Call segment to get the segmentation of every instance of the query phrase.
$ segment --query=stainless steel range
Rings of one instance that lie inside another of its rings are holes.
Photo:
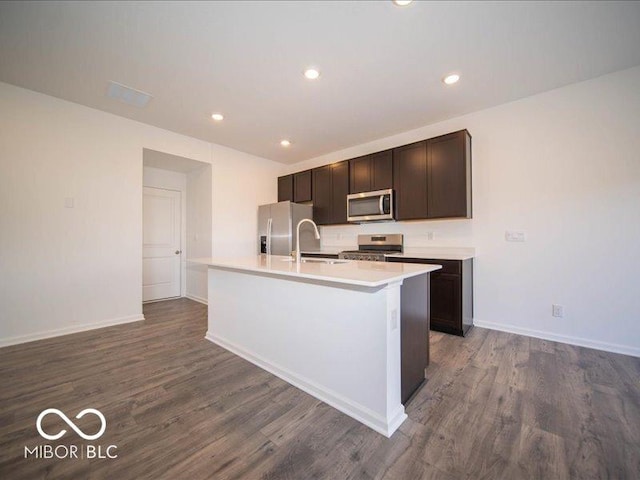
[[[357,260],[376,261],[385,262],[385,255],[397,253],[402,253],[403,249],[403,234],[375,234],[373,235],[358,235],[358,250],[346,251],[339,252],[339,259]]]

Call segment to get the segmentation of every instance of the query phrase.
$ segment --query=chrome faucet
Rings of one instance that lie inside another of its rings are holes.
[[[314,234],[316,239],[320,240],[320,235],[316,224],[310,219],[306,218],[299,221],[296,228],[296,250],[295,255],[296,263],[300,265],[301,259],[300,236],[300,228],[303,223],[308,222],[312,224],[315,230]]]

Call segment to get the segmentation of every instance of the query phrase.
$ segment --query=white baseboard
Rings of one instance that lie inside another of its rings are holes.
[[[3,347],[20,344],[50,338],[76,333],[96,329],[145,320],[144,315],[138,314],[85,324],[76,325],[30,334],[0,339],[0,348]]]
[[[271,362],[258,355],[248,351],[232,342],[212,334],[208,331],[205,336],[206,339],[239,356],[265,370],[277,376],[285,381],[366,425],[386,437],[390,437],[407,417],[402,404],[388,421],[370,409],[350,400],[331,390],[325,388],[312,381],[300,376],[289,370]]]
[[[630,346],[615,344],[576,337],[557,334],[526,328],[474,319],[473,324],[478,327],[501,331],[511,333],[552,341],[610,352],[623,354],[638,357],[640,357],[640,348]]]
[[[205,305],[208,305],[208,300],[205,298],[200,297],[195,295],[187,294],[186,293],[185,297],[195,301],[201,303]]]

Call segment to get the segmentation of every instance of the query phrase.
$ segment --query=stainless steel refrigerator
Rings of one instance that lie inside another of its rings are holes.
[[[293,203],[288,201],[259,206],[258,213],[258,253],[269,253],[273,255],[290,255],[292,251],[297,250],[296,239],[296,228],[299,221],[306,218],[313,219],[312,206]],[[313,227],[308,221],[301,226],[300,235],[301,251],[317,251],[320,247],[320,241],[315,238]]]

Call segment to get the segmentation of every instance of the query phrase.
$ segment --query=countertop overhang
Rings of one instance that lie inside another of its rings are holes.
[[[341,260],[342,263],[303,262],[299,264],[287,256],[276,256],[257,255],[251,256],[230,258],[218,257],[191,259],[190,262],[203,264],[213,268],[220,268],[286,277],[323,281],[332,283],[370,287],[379,287],[411,277],[432,272],[441,269],[440,265],[378,262]]]

